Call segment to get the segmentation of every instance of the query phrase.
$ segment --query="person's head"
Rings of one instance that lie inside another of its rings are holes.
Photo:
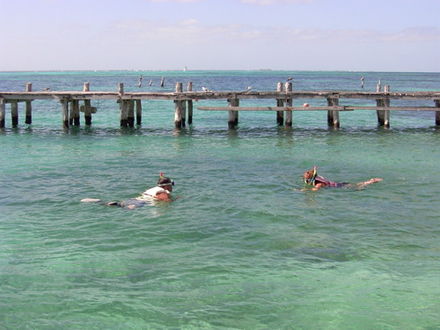
[[[169,178],[164,176],[164,173],[161,172],[158,180],[157,185],[158,186],[162,188],[171,192],[173,189],[174,181]]]
[[[305,171],[303,175],[304,183],[306,184],[313,185],[315,179],[317,175],[317,168],[315,165],[312,169]]]

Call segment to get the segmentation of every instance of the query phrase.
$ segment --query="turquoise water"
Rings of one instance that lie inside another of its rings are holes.
[[[434,125],[434,113],[392,113],[390,130],[377,128],[375,112],[341,113],[341,130],[327,129],[326,113],[294,114],[294,128],[276,128],[274,114],[240,114],[240,126],[235,132],[227,130],[227,113],[194,112],[194,125],[179,132],[173,129],[173,106],[171,102],[144,102],[144,125],[136,129],[119,129],[117,104],[100,101],[91,128],[61,130],[60,104],[50,101],[34,101],[34,125],[25,127],[22,112],[19,128],[11,130],[8,112],[6,127],[1,133],[0,187],[0,329],[79,329],[214,328],[259,329],[276,328],[317,329],[440,329],[440,228],[439,130]],[[359,89],[359,75],[366,76],[366,88],[373,90],[379,77],[394,90],[439,90],[440,74],[410,73],[279,72],[144,72],[144,85],[152,76],[157,84],[163,74],[171,91],[174,81],[195,81],[195,90],[205,85],[212,89],[239,89],[250,85],[257,89],[273,89],[278,81],[293,74],[298,89]],[[55,72],[51,73],[0,73],[0,90],[21,90],[27,81],[32,81],[35,91],[49,86],[53,90],[72,89],[81,90],[83,81],[91,81],[91,89],[115,89],[120,80],[135,91],[139,72]],[[133,197],[154,184],[161,170],[174,179],[176,200],[170,204],[151,205],[132,210],[80,203],[81,198],[91,197],[106,200],[123,200]],[[373,177],[383,177],[384,181],[361,190],[341,189],[302,192],[301,173],[316,163],[321,174],[337,181],[357,182]]]

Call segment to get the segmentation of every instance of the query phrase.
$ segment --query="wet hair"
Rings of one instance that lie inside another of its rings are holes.
[[[173,181],[169,178],[165,177],[163,177],[158,180],[157,185],[160,186],[173,185]]]

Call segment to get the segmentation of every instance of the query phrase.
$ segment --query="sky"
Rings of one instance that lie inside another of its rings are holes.
[[[118,0],[0,0],[0,71],[55,70],[180,70],[186,67],[190,70],[246,70],[261,69],[284,70],[403,71],[440,72],[440,0]]]

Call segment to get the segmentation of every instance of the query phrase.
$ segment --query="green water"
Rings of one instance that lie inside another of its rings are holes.
[[[277,128],[273,114],[242,114],[237,131],[227,130],[227,114],[196,113],[193,127],[177,132],[172,129],[172,105],[165,103],[150,104],[143,127],[131,131],[117,128],[117,107],[109,103],[106,115],[98,110],[92,127],[62,131],[58,106],[43,101],[35,109],[33,127],[7,128],[0,133],[0,329],[207,329],[435,329],[440,328],[440,229],[439,130],[433,126],[433,114],[392,114],[390,130],[378,129],[374,112],[341,114],[341,130],[327,130],[325,114],[294,114],[294,129]],[[106,200],[123,200],[133,197],[154,184],[161,170],[174,179],[176,200],[170,204],[149,205],[133,210],[80,203],[81,198],[91,197]],[[316,163],[321,174],[337,181],[357,182],[381,176],[385,181],[362,189],[327,189],[316,192],[303,192],[300,175]],[[359,74],[302,73],[312,82],[319,80],[340,83],[338,79],[356,78]],[[221,78],[224,85],[231,79],[251,80],[254,85],[269,74],[232,73]],[[407,74],[390,74],[397,81],[407,81]],[[72,75],[59,73],[67,86],[72,82]],[[439,89],[437,74],[429,89]],[[50,81],[50,74],[30,77]],[[8,73],[8,81],[21,75]],[[199,75],[208,81],[212,75]]]

